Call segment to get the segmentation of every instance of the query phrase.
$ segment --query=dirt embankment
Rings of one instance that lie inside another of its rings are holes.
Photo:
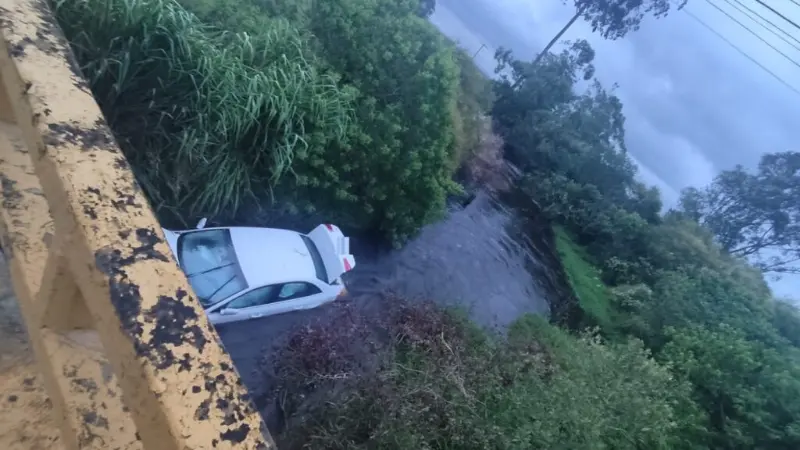
[[[503,139],[493,132],[490,117],[485,117],[480,123],[480,139],[473,153],[467,157],[459,171],[458,177],[468,185],[485,188],[494,191],[505,190],[509,188],[513,177],[515,175],[508,164],[503,158]]]

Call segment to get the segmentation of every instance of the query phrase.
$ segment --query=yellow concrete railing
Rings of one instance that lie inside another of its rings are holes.
[[[0,0],[0,192],[2,199],[2,245],[9,262],[14,288],[61,439],[52,445],[69,449],[266,449],[275,447],[240,378],[170,252],[159,226],[83,78],[45,0]],[[18,396],[9,394],[0,411],[21,415],[41,414],[41,410],[8,407]]]

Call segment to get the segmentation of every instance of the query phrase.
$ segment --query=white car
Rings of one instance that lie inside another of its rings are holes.
[[[355,267],[355,259],[349,252],[349,238],[345,237],[339,228],[330,224],[320,225],[306,235],[289,230],[248,227],[229,227],[205,228],[206,219],[202,219],[195,230],[174,231],[164,230],[165,238],[212,323],[219,324],[258,318],[298,310],[311,309],[333,301],[346,292],[341,275]]]

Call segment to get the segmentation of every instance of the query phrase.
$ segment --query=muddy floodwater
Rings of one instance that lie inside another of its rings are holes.
[[[551,230],[528,198],[513,191],[499,195],[478,189],[469,203],[455,200],[444,219],[423,229],[420,234],[402,248],[395,250],[379,249],[368,239],[351,236],[351,249],[357,259],[357,267],[345,277],[351,305],[367,313],[379,313],[392,298],[388,292],[408,299],[430,300],[464,309],[480,325],[500,332],[520,315],[527,313],[548,314],[561,303],[566,289],[559,271],[550,269],[558,266],[548,235]],[[218,331],[245,383],[257,399],[257,404],[269,421],[269,405],[258,405],[258,395],[268,389],[264,371],[269,371],[271,356],[282,347],[295,328],[327,319],[338,305],[332,304],[321,308],[221,326]],[[28,353],[24,329],[6,277],[0,297],[0,343]],[[262,222],[257,225],[288,227],[307,232],[313,225]],[[7,265],[0,254],[0,275],[7,276]],[[3,347],[0,356],[10,358],[15,352]]]
[[[513,191],[496,195],[480,189],[466,206],[455,201],[444,219],[426,227],[409,243],[397,250],[379,250],[370,242],[357,236],[351,237],[351,249],[357,260],[357,267],[345,278],[352,304],[358,309],[375,313],[392,298],[384,294],[393,293],[408,299],[432,300],[446,306],[454,306],[466,310],[474,321],[487,328],[500,331],[524,313],[549,314],[552,306],[560,303],[564,293],[563,279],[550,267],[556,267],[554,252],[547,238],[549,226],[526,197]],[[322,320],[334,305],[315,309],[218,327],[221,337],[246,383],[254,393],[264,390],[264,378],[259,371],[269,360],[271,354],[282,347],[293,328]]]
[[[541,251],[531,237],[537,226],[523,218],[490,194],[480,191],[466,207],[452,209],[445,220],[427,227],[413,240],[400,250],[378,255],[365,255],[358,261],[359,265],[347,282],[356,302],[360,298],[371,299],[373,294],[390,291],[406,298],[422,298],[465,309],[476,322],[488,328],[502,329],[523,313],[545,314],[549,313],[550,295],[546,282],[548,272],[542,262]]]

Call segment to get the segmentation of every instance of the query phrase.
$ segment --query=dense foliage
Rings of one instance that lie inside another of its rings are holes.
[[[346,144],[352,123],[356,92],[339,85],[337,76],[318,69],[300,34],[285,22],[274,20],[261,33],[253,35],[225,33],[210,29],[171,0],[72,0],[56,3],[56,14],[97,99],[107,119],[155,208],[190,215],[219,215],[233,212],[248,199],[270,198],[270,190],[293,170],[296,160],[312,163]]]
[[[487,106],[485,100],[459,101],[459,95],[475,81],[461,52],[420,15],[418,0],[340,0],[321,2],[279,2],[183,0],[180,5],[172,0],[67,0],[56,4],[56,11],[94,93],[156,209],[189,218],[208,214],[222,219],[234,217],[242,205],[263,205],[275,198],[290,209],[311,211],[317,207],[344,226],[374,230],[398,243],[443,213],[445,197],[460,190],[452,180],[453,172],[474,143],[472,124]]]
[[[636,171],[624,148],[624,119],[618,99],[592,82],[583,93],[578,88],[581,79],[591,79],[591,53],[580,43],[558,55],[548,55],[538,66],[514,60],[508,52],[498,53],[504,77],[497,83],[494,116],[498,130],[506,140],[508,154],[530,175],[525,187],[551,219],[562,225],[557,242],[567,274],[585,313],[587,325],[600,325],[602,334],[613,340],[638,337],[675,376],[692,384],[694,403],[705,412],[695,420],[681,445],[672,448],[768,449],[797,448],[800,429],[798,315],[794,307],[773,299],[759,269],[772,269],[767,265],[751,266],[742,258],[772,246],[782,250],[784,259],[793,257],[798,181],[797,155],[791,152],[765,155],[755,175],[740,167],[720,175],[710,187],[685,191],[680,210],[661,215],[659,193],[635,180]]]
[[[668,449],[682,446],[686,435],[696,433],[694,422],[700,413],[690,401],[690,386],[653,361],[640,341],[634,339],[606,344],[589,331],[576,338],[538,317],[526,317],[515,323],[506,339],[490,337],[465,322],[460,316],[444,312],[428,304],[410,305],[393,298],[391,311],[383,311],[379,317],[365,317],[343,307],[330,321],[307,327],[296,334],[276,363],[283,408],[288,413],[287,432],[282,435],[282,448],[485,449]],[[304,409],[309,396],[315,397],[313,409]]]

